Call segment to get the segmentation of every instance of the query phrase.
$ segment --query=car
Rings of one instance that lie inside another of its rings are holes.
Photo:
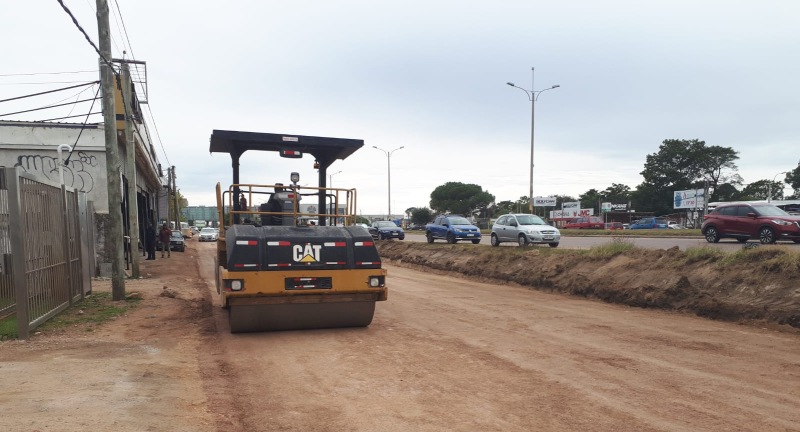
[[[757,239],[763,244],[771,244],[779,240],[790,240],[800,244],[800,216],[793,216],[774,205],[768,204],[730,203],[718,206],[710,213],[705,215],[701,230],[707,242],[716,243],[723,238],[734,238],[741,243],[745,243],[750,239]]]
[[[218,233],[217,229],[207,227],[200,230],[198,241],[202,242],[207,241],[216,241],[218,238]]]
[[[395,239],[404,240],[405,236],[404,230],[391,221],[377,221],[372,223],[372,228],[378,233],[373,233],[373,238],[381,240]]]
[[[374,240],[377,240],[379,236],[378,231],[376,228],[374,228],[370,225],[363,223],[357,223],[353,225],[365,228],[370,234]]]
[[[172,231],[170,238],[170,250],[173,250],[183,252],[185,251],[185,240],[182,233],[179,231]],[[161,241],[157,239],[156,246],[156,250],[161,250]]]
[[[669,222],[668,227],[670,229],[684,229],[684,227],[678,224],[673,222]]]
[[[471,223],[466,217],[460,215],[450,214],[437,216],[434,221],[426,225],[426,238],[428,243],[433,243],[435,239],[445,239],[449,244],[454,244],[462,240],[468,240],[475,244],[479,244],[481,240],[482,235],[479,228]]]
[[[625,229],[624,225],[620,222],[608,222],[610,223],[605,223],[605,229],[608,230],[621,230]]]
[[[560,233],[558,229],[549,225],[538,216],[529,214],[507,214],[498,218],[492,226],[491,233],[491,246],[498,246],[503,242],[514,242],[523,247],[529,244],[547,244],[551,247],[557,247],[560,242]]]
[[[646,217],[633,222],[635,223],[630,224],[629,229],[667,229],[669,222],[667,218],[661,217]]]
[[[576,217],[569,221],[563,228],[566,229],[603,229],[605,225],[601,217]]]

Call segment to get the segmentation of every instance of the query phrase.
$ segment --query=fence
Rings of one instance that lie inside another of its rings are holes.
[[[85,194],[43,183],[13,168],[0,168],[0,250],[2,254],[0,265],[0,318],[15,314],[19,338],[28,338],[31,331],[70,305],[83,299],[91,290],[91,268],[94,255],[94,242],[93,238],[94,214],[91,202],[87,201]]]

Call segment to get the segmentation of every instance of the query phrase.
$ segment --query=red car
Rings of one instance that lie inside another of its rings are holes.
[[[701,230],[708,243],[716,243],[722,238],[730,237],[735,238],[741,243],[745,243],[749,239],[759,239],[761,243],[766,244],[774,243],[778,240],[790,240],[800,244],[800,216],[792,216],[776,206],[768,204],[730,203],[716,207],[710,214],[704,216],[704,220]]]
[[[604,229],[605,225],[601,217],[578,217],[573,219],[569,222],[562,228],[566,229]]]

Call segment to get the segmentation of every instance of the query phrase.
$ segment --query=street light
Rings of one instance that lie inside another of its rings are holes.
[[[341,173],[343,171],[338,171],[334,173],[328,175],[329,179],[327,187],[332,188],[332,177],[337,174]]]
[[[772,185],[776,180],[777,176],[782,174],[786,174],[789,172],[787,171],[783,171],[785,172],[780,172],[776,174],[773,178],[772,182],[769,183],[768,188],[768,193],[767,202],[771,202],[772,194]]]
[[[512,87],[517,88],[525,92],[531,102],[531,141],[530,164],[530,179],[529,202],[529,209],[531,214],[533,214],[533,187],[534,155],[534,135],[535,113],[535,103],[539,96],[542,92],[560,87],[560,85],[554,85],[548,88],[542,90],[530,90],[517,86],[514,83],[508,82],[506,84]],[[531,68],[532,74],[532,89],[534,88],[534,67]]]
[[[387,157],[387,162],[388,184],[388,211],[387,220],[391,220],[391,163],[390,165],[391,158],[391,154],[396,151],[404,148],[404,146],[399,147],[394,149],[390,151],[387,151],[376,146],[372,147],[385,153]]]

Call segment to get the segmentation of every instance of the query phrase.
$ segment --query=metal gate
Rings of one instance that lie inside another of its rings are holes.
[[[88,212],[91,207],[84,194],[40,182],[14,168],[3,168],[0,178],[0,248],[3,252],[2,267],[0,277],[0,317],[15,313],[17,320],[18,334],[21,339],[27,338],[32,330],[73,303],[81,300],[91,289],[88,267],[90,258],[94,256],[94,243],[88,241],[93,228],[93,213]]]

